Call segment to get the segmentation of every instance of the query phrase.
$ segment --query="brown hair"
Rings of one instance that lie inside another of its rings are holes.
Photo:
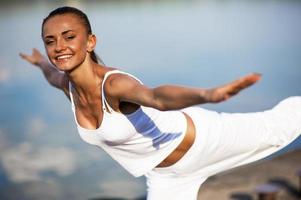
[[[85,27],[87,34],[92,34],[92,31],[90,23],[88,18],[86,14],[80,10],[76,8],[72,7],[64,6],[65,7],[60,7],[50,12],[48,16],[45,18],[44,19],[42,25],[42,30],[41,32],[43,37],[43,28],[45,23],[51,18],[57,15],[69,14],[73,14],[77,16],[82,22]],[[93,50],[90,55],[91,55],[91,58],[94,62],[99,63],[99,62],[103,64],[104,64],[98,55]]]

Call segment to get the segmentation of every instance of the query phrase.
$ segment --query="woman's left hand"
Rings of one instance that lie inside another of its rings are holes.
[[[237,94],[242,90],[254,84],[259,80],[261,79],[261,75],[257,73],[253,73],[238,79],[232,82],[219,87],[214,88],[208,91],[208,102],[214,103],[218,103],[222,101],[224,101]]]

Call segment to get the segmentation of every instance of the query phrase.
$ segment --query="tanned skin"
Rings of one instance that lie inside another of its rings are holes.
[[[68,81],[70,81],[73,87],[72,93],[76,109],[76,117],[79,125],[87,129],[95,129],[101,126],[103,116],[101,90],[101,86],[105,73],[114,69],[98,64],[92,60],[90,54],[95,48],[97,42],[95,34],[88,34],[84,26],[75,14],[63,14],[52,17],[46,22],[42,28],[43,33],[42,37],[49,61],[35,48],[31,55],[20,53],[22,58],[41,69],[47,81],[53,86],[63,91],[70,101]],[[123,74],[114,74],[110,75],[104,85],[104,90],[106,98],[108,102],[114,111],[126,114],[132,113],[141,106],[153,107],[153,108],[164,111],[171,110],[176,110],[195,105],[207,103],[218,103],[224,101],[237,94],[242,90],[254,84],[261,78],[261,74],[252,73],[224,85],[208,89],[202,88],[196,88],[172,85],[163,85],[155,88],[151,88],[141,84],[133,78]],[[163,167],[169,166],[175,163],[186,153],[193,143],[195,138],[195,129],[192,121],[189,116],[185,114],[188,124],[184,139],[180,145],[158,166]]]

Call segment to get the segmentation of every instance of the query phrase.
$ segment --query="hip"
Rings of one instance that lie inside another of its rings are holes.
[[[176,147],[176,149],[167,156],[157,167],[167,167],[171,166],[179,161],[188,151],[192,146],[195,140],[196,135],[196,131],[194,123],[189,115],[184,112],[186,111],[183,111],[183,113],[187,122],[187,126],[184,137],[180,144]]]

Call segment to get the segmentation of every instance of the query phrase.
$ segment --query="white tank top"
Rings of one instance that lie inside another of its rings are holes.
[[[157,166],[160,163],[176,148],[184,138],[187,126],[186,118],[181,111],[160,111],[153,108],[141,106],[134,112],[130,114],[124,114],[114,111],[106,101],[104,91],[104,83],[108,76],[115,73],[122,73],[134,78],[140,82],[137,78],[130,74],[116,70],[106,72],[102,84],[102,101],[103,117],[101,126],[96,129],[87,129],[80,126],[76,119],[75,108],[71,91],[72,87],[71,82],[69,82],[69,91],[74,117],[80,137],[87,143],[98,146],[105,150],[110,156],[120,164],[129,172],[136,177],[141,176]]]

